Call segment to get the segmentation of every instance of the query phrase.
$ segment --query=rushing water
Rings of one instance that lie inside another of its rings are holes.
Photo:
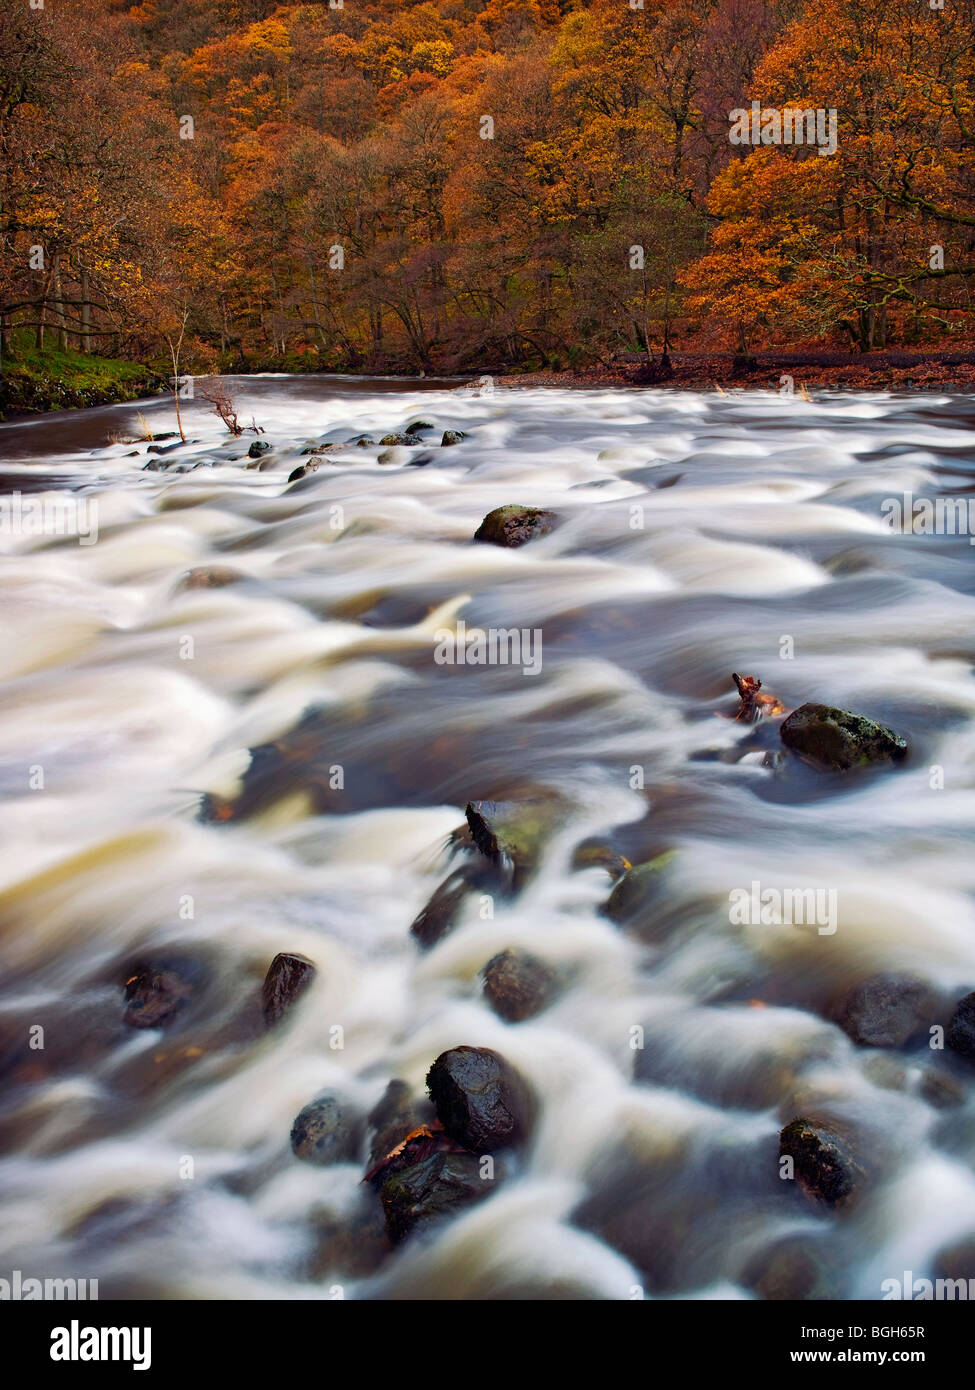
[[[897,1051],[858,1047],[828,1018],[833,1000],[878,970],[919,974],[947,1007],[975,986],[975,575],[969,537],[892,533],[883,499],[975,493],[975,404],[962,398],[505,389],[478,396],[453,384],[270,378],[232,381],[243,421],[255,416],[274,448],[256,467],[199,404],[184,403],[190,443],[163,459],[207,463],[191,471],[144,471],[146,444],[105,442],[136,429],[135,407],[122,406],[0,426],[4,492],[97,501],[97,544],[49,535],[0,536],[0,787],[0,1042],[2,1050],[0,1273],[99,1278],[102,1297],[349,1297],[511,1298],[750,1297],[773,1291],[798,1261],[808,1296],[879,1299],[883,1279],[940,1271],[946,1248],[975,1239],[975,1071],[919,1038]],[[291,1120],[318,1091],[333,1087],[367,1110],[396,1076],[418,1087],[436,1055],[461,1043],[495,1047],[530,1080],[540,1106],[531,1140],[490,1199],[390,1252],[360,1248],[344,1227],[362,1210],[364,1162],[308,1166],[290,1153]],[[522,794],[556,791],[572,809],[525,890],[482,921],[475,901],[456,930],[423,954],[408,927],[448,869],[444,845],[469,799]],[[734,750],[755,731],[733,721],[732,671],[756,674],[790,708],[815,699],[871,714],[905,735],[912,754],[898,769],[836,776]],[[800,1113],[851,1135],[870,1175],[851,1210],[828,1212],[778,1176],[778,1130]],[[126,1029],[121,984],[132,961],[170,952],[204,963],[206,988],[174,1029]],[[570,868],[576,844],[602,836],[636,864],[670,848],[665,893],[650,928],[622,930],[599,911],[612,885],[603,867]],[[536,1019],[507,1025],[483,1001],[478,972],[505,946],[520,946],[568,971],[568,988]],[[729,893],[753,884],[835,889],[836,931],[729,921]],[[201,793],[233,798],[253,747],[283,738],[310,709],[322,714],[269,795],[226,825],[200,820]],[[436,662],[437,634],[463,620],[470,630],[496,627],[541,633],[541,669]],[[261,978],[275,953],[293,949],[316,961],[318,978],[283,1024],[266,1036],[251,1025]],[[552,508],[560,527],[515,552],[471,542],[482,516],[507,501]],[[421,450],[344,447],[297,484],[286,482],[308,443],[400,430],[420,416],[437,427]],[[244,577],[222,589],[181,588],[186,570],[227,565]],[[142,407],[156,432],[175,428],[171,401]],[[468,431],[460,446],[436,448],[442,428]],[[321,768],[341,768],[344,787],[322,789]],[[45,1047],[24,1053],[23,1038],[39,1024]]]

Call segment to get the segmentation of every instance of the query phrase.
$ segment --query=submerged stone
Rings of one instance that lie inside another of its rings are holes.
[[[914,976],[894,973],[886,973],[873,976],[857,985],[830,1010],[831,1016],[855,1043],[865,1046],[899,1048],[929,1023],[937,1002],[934,993],[927,984]]]
[[[330,1092],[318,1097],[303,1108],[295,1119],[291,1132],[291,1146],[296,1156],[305,1161],[321,1166],[350,1160],[356,1157],[362,1132],[362,1116],[339,1096]]]
[[[627,924],[642,916],[660,899],[665,871],[676,856],[676,851],[666,851],[646,863],[631,867],[617,881],[603,909],[604,914],[619,925]]]
[[[493,866],[477,861],[472,861],[462,865],[450,873],[440,884],[411,925],[410,931],[424,949],[429,949],[457,925],[464,904],[473,893],[499,887]]]
[[[215,589],[229,586],[245,578],[241,572],[228,566],[214,565],[197,567],[188,571],[178,583],[177,590]]]
[[[190,1001],[195,992],[198,969],[194,962],[167,962],[141,964],[135,967],[123,986],[126,1008],[123,1020],[127,1026],[143,1029],[161,1028],[171,1023]]]

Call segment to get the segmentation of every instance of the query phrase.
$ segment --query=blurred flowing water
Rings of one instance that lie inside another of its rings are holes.
[[[975,1071],[919,1039],[898,1051],[858,1047],[828,1018],[833,1000],[878,970],[917,973],[950,1005],[975,985],[975,575],[969,538],[892,533],[880,509],[884,498],[962,496],[975,492],[975,403],[945,396],[720,394],[512,389],[476,394],[452,382],[231,378],[242,421],[256,418],[273,450],[255,462],[199,402],[184,402],[189,443],[146,472],[146,443],[106,443],[137,428],[133,405],[0,426],[3,492],[97,500],[98,543],[51,535],[0,535],[0,788],[0,1194],[0,1273],[99,1278],[101,1297],[613,1298],[771,1296],[797,1261],[808,1297],[880,1298],[882,1280],[938,1271],[946,1248],[975,1240]],[[371,1260],[348,1248],[366,1161],[314,1168],[290,1153],[291,1120],[321,1090],[334,1087],[368,1110],[395,1076],[419,1089],[434,1057],[459,1043],[495,1047],[528,1078],[540,1102],[532,1138],[489,1200]],[[469,799],[557,791],[572,810],[524,892],[481,921],[474,903],[455,931],[424,955],[408,927],[447,871],[444,844]],[[789,708],[816,699],[880,718],[910,740],[911,756],[899,769],[837,776],[734,752],[754,731],[733,721],[732,670],[758,675]],[[824,1211],[778,1174],[778,1130],[809,1113],[851,1135],[872,1169],[867,1189],[850,1212]],[[612,885],[603,868],[571,869],[574,846],[590,835],[610,839],[634,864],[673,849],[660,904],[639,930],[622,930],[600,912]],[[205,986],[173,1029],[126,1029],[121,985],[132,962],[169,953],[200,961]],[[569,987],[544,1014],[507,1025],[483,1001],[478,972],[504,947],[519,946],[569,971]],[[755,883],[836,889],[837,931],[729,922],[729,892]],[[461,619],[471,628],[538,629],[543,669],[437,664],[437,633]],[[234,797],[254,747],[282,739],[312,709],[311,732],[264,795],[226,825],[199,819],[201,794]],[[318,979],[279,1028],[265,1036],[253,1021],[262,976],[275,952],[296,950],[318,963]],[[471,542],[482,516],[508,501],[554,509],[562,524],[517,551]],[[300,482],[286,482],[308,444],[399,431],[420,417],[434,426],[419,449],[340,448]],[[243,577],[224,588],[181,588],[188,569],[228,565]],[[141,407],[156,432],[176,427],[171,401]],[[45,1048],[24,1053],[23,1039],[39,1024]],[[441,431],[457,428],[468,439],[440,449]]]

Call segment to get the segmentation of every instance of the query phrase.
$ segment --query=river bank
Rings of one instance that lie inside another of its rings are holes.
[[[33,414],[66,409],[76,409],[134,400],[158,394],[165,388],[166,382],[158,372],[142,363],[100,357],[69,351],[27,350],[5,359],[0,377],[0,420],[22,414]]]
[[[525,371],[487,366],[483,374],[464,372],[451,379],[475,383],[485,374],[498,386],[573,389],[655,387],[674,390],[759,389],[901,390],[975,392],[975,351],[948,353],[890,351],[867,356],[832,352],[759,352],[744,360],[728,353],[671,353],[669,374],[634,353],[614,363],[570,370]],[[167,393],[169,382],[163,373],[146,364],[66,352],[20,352],[16,358],[6,358],[0,378],[0,420],[147,399]],[[364,379],[358,372],[323,371],[317,362],[296,373],[293,359],[236,364],[231,375],[262,377],[284,371],[297,377],[326,375],[351,381]],[[381,379],[401,384],[403,388],[452,378],[415,377],[405,373],[393,373]]]
[[[758,352],[744,359],[729,353],[671,353],[669,374],[635,354],[617,363],[569,372],[547,370],[529,373],[503,373],[497,383],[508,386],[609,387],[657,386],[661,388],[697,391],[711,389],[791,389],[801,393],[802,388],[858,391],[879,389],[966,392],[975,390],[975,352],[933,353],[894,351],[866,355],[825,352]]]

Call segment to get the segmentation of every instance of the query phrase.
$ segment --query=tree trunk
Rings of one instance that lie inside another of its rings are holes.
[[[89,275],[87,269],[82,266],[81,273],[81,322],[80,345],[82,353],[89,354],[91,350],[90,331],[91,324],[90,311],[90,290]]]
[[[60,253],[55,253],[52,259],[52,271],[53,279],[55,320],[58,328],[58,345],[60,352],[68,351],[68,339],[62,292],[60,267],[61,259]]]

